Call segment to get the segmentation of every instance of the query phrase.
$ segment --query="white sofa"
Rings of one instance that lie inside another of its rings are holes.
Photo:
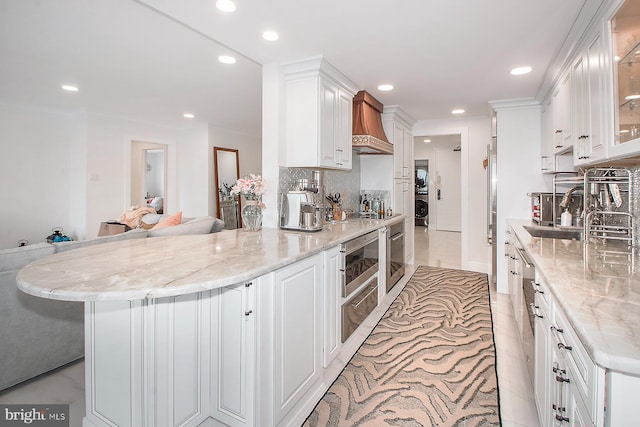
[[[110,242],[160,236],[205,234],[221,231],[225,225],[221,220],[211,217],[202,217],[193,219],[184,219],[182,224],[153,230],[136,229],[116,235],[100,237],[88,240],[53,243],[41,243],[10,249],[0,250],[0,391],[83,357],[84,353],[84,307],[82,302],[70,302],[51,300],[32,296],[22,292],[17,288],[16,277],[19,270],[29,263],[55,253]]]

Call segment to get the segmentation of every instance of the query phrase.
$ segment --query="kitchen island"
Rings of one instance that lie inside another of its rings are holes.
[[[624,244],[610,241],[607,245],[600,242],[538,237],[534,237],[523,227],[532,225],[530,220],[509,220],[509,227],[514,232],[528,259],[535,267],[535,312],[536,372],[533,380],[542,424],[549,414],[549,421],[569,417],[572,424],[579,421],[586,425],[611,425],[615,426],[636,425],[637,413],[637,391],[640,387],[640,275],[637,252],[628,248]],[[544,351],[545,339],[552,344]],[[553,412],[547,406],[561,409]],[[544,378],[551,378],[551,383],[545,382]],[[512,274],[519,274],[516,268]]]
[[[243,425],[300,425],[402,288],[398,285],[388,294],[380,291],[380,304],[363,324],[346,342],[341,344],[339,330],[340,279],[339,244],[355,237],[403,220],[402,215],[383,220],[353,220],[326,225],[321,232],[308,233],[266,228],[258,232],[235,230],[199,236],[161,237],[109,243],[56,254],[27,265],[18,275],[18,285],[24,292],[44,298],[85,302],[86,426]]]

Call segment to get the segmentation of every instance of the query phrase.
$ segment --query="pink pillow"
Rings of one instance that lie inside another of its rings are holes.
[[[173,226],[180,224],[182,219],[182,211],[175,214],[165,218],[159,221],[153,228],[153,229],[157,229],[166,227]]]

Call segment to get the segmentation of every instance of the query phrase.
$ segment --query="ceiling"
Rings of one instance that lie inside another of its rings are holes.
[[[339,0],[237,0],[237,10],[231,14],[217,11],[214,0],[56,0],[0,1],[0,103],[90,112],[182,127],[202,122],[259,136],[261,127],[261,64],[300,59],[319,54],[385,105],[399,104],[416,119],[450,118],[452,108],[464,108],[467,116],[488,115],[488,100],[535,97],[585,1],[585,0]],[[274,29],[281,35],[277,42],[267,42],[260,37],[265,29]],[[231,66],[218,63],[218,54],[235,54],[239,61]],[[523,76],[510,76],[510,68],[530,65],[534,72]],[[59,89],[64,82],[80,85],[80,92],[69,94]],[[376,90],[380,83],[390,83],[396,88],[389,93]],[[188,120],[181,115],[190,111],[197,117]]]

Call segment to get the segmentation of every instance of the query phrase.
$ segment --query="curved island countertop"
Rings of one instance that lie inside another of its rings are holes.
[[[167,297],[199,292],[231,285],[250,280],[354,238],[365,233],[399,221],[404,217],[397,215],[383,220],[364,220],[356,219],[325,225],[322,231],[314,232],[291,231],[274,228],[265,228],[256,232],[246,232],[242,230],[231,230],[204,235],[157,237],[107,243],[55,254],[28,264],[17,275],[18,287],[26,293],[43,298],[72,301],[135,300]]]
[[[628,374],[640,375],[640,272],[636,253],[626,254],[626,247],[612,242],[605,246],[598,243],[586,244],[582,241],[533,237],[524,229],[523,225],[531,225],[531,221],[521,220],[509,220],[509,224],[514,230],[526,253],[545,280],[550,291],[589,354],[595,363],[604,368]]]

